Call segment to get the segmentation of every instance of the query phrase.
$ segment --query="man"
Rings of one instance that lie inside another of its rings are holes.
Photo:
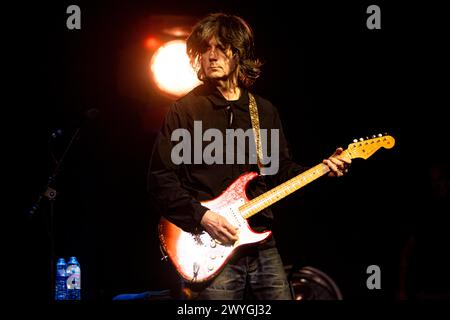
[[[183,129],[193,137],[200,122],[203,133],[212,128],[219,130],[225,138],[228,129],[253,129],[249,107],[250,101],[248,89],[259,76],[261,64],[254,56],[253,33],[248,24],[240,17],[219,13],[209,15],[196,24],[187,41],[187,53],[203,84],[175,102],[169,110],[154,147],[149,174],[149,187],[151,195],[161,213],[170,221],[186,231],[204,230],[221,244],[233,244],[238,238],[238,229],[221,215],[203,206],[200,202],[217,197],[237,178],[245,172],[262,170],[262,164],[250,161],[249,155],[255,151],[239,147],[236,153],[245,153],[246,162],[233,161],[199,162],[195,150],[187,155],[188,161],[180,162],[173,159],[175,143],[172,134],[178,129]],[[210,282],[199,284],[185,283],[185,291],[191,298],[204,299],[292,299],[281,259],[275,244],[275,238],[271,237],[265,241],[239,249],[219,274]],[[261,175],[247,187],[247,193],[250,199],[295,176],[306,169],[292,161],[277,111],[269,101],[254,94],[260,129],[278,133],[273,138],[277,148],[278,167],[268,175]],[[334,154],[323,161],[330,169],[330,176],[342,176],[350,163],[339,147]],[[256,232],[271,230],[273,215],[270,209],[265,209],[262,213],[249,219],[249,224]],[[270,149],[264,142],[261,147]],[[204,148],[208,142],[202,141]],[[236,159],[236,154],[229,159]],[[196,157],[197,161],[189,161]],[[231,152],[225,147],[226,152]]]

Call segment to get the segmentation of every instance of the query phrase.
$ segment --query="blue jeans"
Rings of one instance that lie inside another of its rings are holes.
[[[261,246],[253,246],[245,248],[241,248],[236,254],[228,263],[220,274],[209,283],[200,285],[197,284],[183,283],[184,298],[190,299],[207,300],[242,300],[246,299],[267,300],[291,300],[292,296],[286,276],[281,258],[276,247],[268,248]]]

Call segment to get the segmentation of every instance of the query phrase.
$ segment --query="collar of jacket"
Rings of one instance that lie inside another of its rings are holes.
[[[228,107],[228,106],[232,105],[243,110],[248,111],[249,109],[249,103],[248,90],[244,88],[241,88],[241,97],[237,100],[226,100],[218,89],[212,86],[208,85],[204,85],[205,93],[204,92],[205,97],[211,101],[215,107],[222,108]]]

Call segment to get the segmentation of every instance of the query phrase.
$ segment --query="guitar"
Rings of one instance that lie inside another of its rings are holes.
[[[228,245],[223,245],[210,236],[206,231],[195,233],[186,232],[163,217],[160,220],[158,228],[161,247],[170,259],[178,273],[187,281],[198,283],[213,279],[223,268],[236,250],[242,246],[260,242],[271,236],[271,231],[256,233],[249,226],[247,219],[327,173],[331,170],[327,165],[321,163],[274,188],[250,200],[246,196],[246,188],[249,182],[259,175],[255,172],[244,173],[236,180],[217,198],[207,201],[201,202],[202,205],[222,215],[232,224],[238,228],[238,239],[235,243]],[[359,158],[367,159],[382,147],[389,149],[395,145],[394,137],[379,135],[371,139],[358,141],[354,140],[342,154],[350,159]]]

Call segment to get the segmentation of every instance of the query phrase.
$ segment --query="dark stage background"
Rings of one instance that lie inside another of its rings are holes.
[[[396,138],[396,148],[379,151],[367,160],[355,159],[350,173],[342,179],[320,179],[275,206],[276,222],[275,233],[284,262],[298,267],[310,265],[320,269],[334,279],[346,299],[394,300],[403,297],[414,299],[449,298],[448,232],[444,219],[448,211],[448,119],[442,115],[448,103],[448,51],[445,47],[444,11],[437,4],[387,3],[381,2],[311,1],[294,5],[285,1],[252,2],[251,1],[197,1],[84,1],[20,4],[7,11],[13,58],[8,64],[15,70],[9,81],[16,88],[8,105],[16,113],[12,118],[14,142],[15,182],[14,195],[9,202],[15,217],[20,218],[18,231],[6,243],[18,257],[14,262],[26,277],[32,299],[50,301],[50,241],[46,231],[50,205],[44,200],[32,217],[27,213],[44,187],[55,165],[53,157],[59,158],[75,129],[81,125],[80,136],[68,153],[54,186],[58,193],[54,209],[56,256],[77,256],[81,262],[83,299],[108,302],[116,294],[169,289],[174,286],[175,276],[168,263],[161,261],[157,235],[158,218],[149,204],[146,187],[147,170],[154,139],[171,100],[159,94],[149,79],[148,65],[152,53],[143,44],[156,27],[150,20],[156,15],[201,17],[208,12],[221,11],[237,14],[249,21],[255,31],[257,53],[265,62],[262,76],[253,89],[278,107],[296,161],[306,165],[316,164],[340,146],[346,147],[355,138],[386,132]],[[368,30],[366,9],[372,3],[381,7],[382,30]],[[66,9],[72,3],[81,7],[81,30],[68,30]],[[373,263],[381,268],[381,290],[368,290],[366,268]],[[100,113],[89,122],[82,114],[94,107]],[[50,134],[59,127],[63,134],[49,144]]]

